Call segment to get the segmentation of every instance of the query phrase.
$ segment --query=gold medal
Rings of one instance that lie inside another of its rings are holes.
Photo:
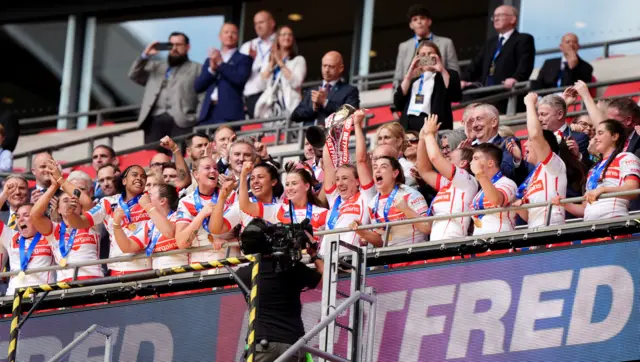
[[[66,258],[62,258],[59,263],[60,266],[65,267],[67,266],[67,262]]]
[[[27,274],[23,271],[20,271],[17,277],[19,281],[21,281],[25,279],[26,275]]]
[[[135,224],[129,224],[127,227],[129,230],[133,232],[137,230],[137,228]]]
[[[480,218],[474,217],[473,218],[474,224],[476,228],[482,228],[482,220],[478,219]]]
[[[213,235],[209,234],[208,237],[209,242],[212,243],[214,242],[214,238]]]

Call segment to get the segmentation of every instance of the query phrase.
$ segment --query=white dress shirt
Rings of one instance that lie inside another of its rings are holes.
[[[222,60],[223,58],[223,63],[227,63],[235,53],[237,50],[237,48],[233,48],[226,51],[222,51],[221,54]],[[218,87],[216,86],[213,91],[211,95],[211,100],[215,102],[219,101],[218,100]],[[210,73],[215,75],[216,73],[209,67],[208,69]]]
[[[502,37],[504,39],[502,43],[503,46],[508,40],[515,30],[516,29],[513,29],[505,33],[501,34],[499,34],[499,37]]]
[[[407,114],[410,115],[418,116],[422,113],[431,114],[431,99],[435,83],[435,79],[436,73],[429,71],[423,73],[420,77],[413,82],[410,94],[410,101]],[[421,94],[423,96],[422,103],[416,103],[416,95]],[[422,89],[420,89],[420,84],[422,80]]]
[[[260,73],[268,68],[269,58],[273,43],[275,40],[275,32],[265,40],[260,38],[253,39],[245,43],[241,46],[240,51],[242,54],[249,55],[251,49],[255,49],[256,55],[252,65],[252,72],[244,88],[244,96],[250,96],[262,92],[266,88],[266,83],[261,80]]]

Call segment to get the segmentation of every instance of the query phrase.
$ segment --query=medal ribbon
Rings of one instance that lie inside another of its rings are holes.
[[[40,240],[42,236],[38,231],[34,237],[27,250],[25,250],[25,238],[22,236],[19,237],[19,245],[20,263],[20,267],[23,272],[27,270],[28,264],[32,254]]]
[[[277,77],[281,70],[280,66],[278,65],[276,65],[273,71],[273,81],[275,81]],[[287,63],[286,62],[288,59],[288,57],[286,57],[283,59],[283,63]]]
[[[148,236],[150,240],[150,242],[145,249],[146,255],[150,257],[159,239],[162,234],[159,230],[158,234],[154,237],[153,236],[156,226],[154,223],[153,225],[149,231]],[[168,218],[169,220],[174,212],[173,210],[168,213],[167,220]]]
[[[607,159],[603,159],[603,160],[599,162],[596,166],[593,167],[591,172],[589,175],[586,186],[586,190],[588,191],[596,189],[597,187],[606,163]]]
[[[484,210],[484,191],[482,190],[476,196],[474,200],[474,209],[477,210]],[[495,174],[491,180],[492,184],[494,184],[501,178],[503,177],[502,172],[499,171],[499,172]],[[479,218],[477,219],[482,219],[484,216],[484,214],[478,214],[480,215],[475,215]]]
[[[328,220],[327,225],[330,230],[334,229],[336,223],[339,217],[340,203],[341,205],[342,199],[341,201],[341,196],[338,196],[333,205],[330,216]]]
[[[62,258],[66,258],[70,252],[72,248],[75,238],[78,229],[72,228],[68,239],[65,243],[66,229],[67,227],[64,221],[61,221],[59,228],[59,245],[60,251]]]
[[[398,184],[396,184],[390,195],[388,197],[383,210],[383,215],[385,222],[389,222],[388,216],[389,212],[399,188]],[[378,193],[374,205],[373,213],[374,217],[377,217],[377,212],[379,201],[381,195],[382,194]]]
[[[194,192],[194,201],[196,210],[198,213],[202,210],[203,206],[203,204],[202,200],[200,196],[199,190],[196,186],[196,188]],[[210,234],[209,226],[208,225],[210,217],[208,217],[203,220],[202,226],[206,232]],[[218,192],[217,191],[212,195],[211,202],[215,204],[216,204],[218,200]]]
[[[307,203],[306,213],[306,217],[305,218],[310,220],[311,221],[313,216],[312,212],[313,206],[311,203]],[[293,215],[291,215],[291,219],[293,223],[297,223],[296,217],[295,208],[292,204],[292,201],[289,201],[291,208],[293,211]]]
[[[525,193],[528,188],[532,178],[533,174],[537,171],[540,166],[540,164],[538,164],[529,174],[522,184],[519,186],[516,192],[516,196],[519,200],[523,198]]]
[[[124,211],[126,219],[128,223],[131,223],[131,212],[130,208],[131,208],[137,204],[139,200],[142,195],[139,195],[133,198],[125,203],[124,200],[124,194],[119,197],[118,201],[120,208]]]

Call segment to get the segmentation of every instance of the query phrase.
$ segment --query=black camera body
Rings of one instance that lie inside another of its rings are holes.
[[[316,243],[313,242],[313,229],[309,219],[305,219],[302,223],[293,224],[268,224],[263,220],[259,218],[255,218],[249,223],[240,236],[240,244],[243,254],[247,255],[252,254],[259,254],[272,258],[275,272],[281,272],[286,270],[295,263],[302,259],[302,250],[316,247]]]

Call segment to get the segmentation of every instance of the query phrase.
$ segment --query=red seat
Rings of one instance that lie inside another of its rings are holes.
[[[382,107],[378,107],[369,109],[369,114],[373,114],[373,118],[369,119],[367,125],[370,126],[378,125],[383,123],[390,122],[394,120],[393,114],[388,106],[384,106]]]

